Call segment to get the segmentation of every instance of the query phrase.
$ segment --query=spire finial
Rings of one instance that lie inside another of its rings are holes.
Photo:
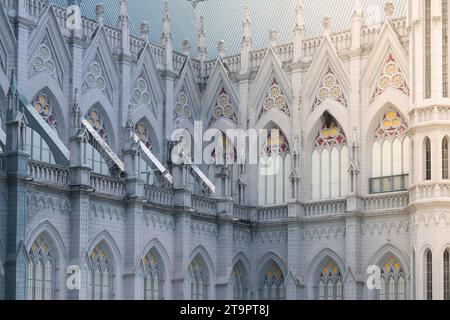
[[[105,6],[103,3],[100,3],[96,5],[96,20],[99,25],[103,25],[104,24],[104,20]]]
[[[217,48],[219,57],[222,59],[225,57],[226,53],[226,48],[227,48],[226,44],[224,40],[220,40],[218,43]]]
[[[206,60],[207,51],[206,44],[206,43],[205,20],[203,16],[200,16],[199,20],[199,24],[197,34],[198,41],[197,58],[202,61]]]
[[[181,44],[182,49],[182,53],[187,56],[190,56],[190,54],[192,47],[191,42],[189,38],[182,40],[182,46]]]
[[[385,4],[384,8],[384,12],[385,14],[386,20],[391,20],[393,15],[395,11],[395,7],[393,2],[391,1],[387,1]]]
[[[332,30],[333,25],[333,21],[332,18],[327,16],[328,17],[324,17],[323,20],[324,35],[330,35]]]
[[[120,16],[123,17],[128,17],[127,8],[127,0],[120,0]]]
[[[277,46],[278,39],[279,35],[277,31],[275,30],[271,30],[269,33],[269,42],[270,46],[275,47]]]
[[[297,0],[296,8],[295,10],[296,14],[296,18],[295,29],[303,29],[304,27],[304,0]]]
[[[362,0],[353,0],[352,16],[356,14],[357,15],[360,17],[362,17],[363,10],[362,7]]]
[[[148,41],[148,37],[150,33],[150,25],[148,21],[143,21],[140,26],[140,36],[142,40],[147,41]]]
[[[165,3],[164,9],[163,26],[163,35],[167,38],[169,38],[171,35],[170,24],[171,20],[169,6],[168,1],[166,0]]]

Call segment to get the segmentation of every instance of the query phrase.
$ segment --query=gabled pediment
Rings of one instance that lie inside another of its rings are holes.
[[[235,88],[227,73],[222,61],[219,58],[208,80],[206,89],[202,101],[202,105],[204,108],[201,113],[206,125],[207,125],[224,116],[236,125],[238,124],[238,113],[239,99]],[[219,114],[219,108],[223,110],[220,116]]]
[[[256,110],[256,120],[259,120],[263,113],[273,110],[277,110],[284,113],[288,116],[292,115],[291,108],[293,102],[291,85],[285,73],[282,68],[282,63],[278,55],[274,51],[272,47],[269,47],[250,91],[249,101],[250,101],[250,110]]]
[[[103,26],[101,24],[94,34],[91,42],[85,53],[83,60],[83,83],[82,92],[97,90],[102,92],[110,99],[111,103],[113,99],[113,94],[119,87],[119,77],[120,77],[116,62],[112,54],[112,50],[110,46]]]
[[[345,105],[348,100],[348,96],[350,91],[350,77],[338,55],[335,48],[330,39],[329,36],[325,36],[311,65],[304,79],[303,83],[305,84],[303,90],[308,109],[310,106],[312,111],[316,106],[328,99],[333,100]]]
[[[164,93],[163,88],[155,62],[149,45],[147,44],[140,53],[137,64],[131,79],[130,95],[131,93],[130,104],[136,108],[144,106],[148,107],[153,112],[156,117],[161,114],[160,110],[164,100]]]
[[[36,74],[41,73],[45,73],[57,81],[60,87],[63,88],[63,78],[66,73],[67,75],[71,64],[71,57],[64,38],[62,34],[55,15],[53,5],[50,5],[41,17],[37,26],[30,35],[29,52],[29,77],[31,78]]]
[[[363,85],[363,90],[367,90],[372,102],[376,96],[381,94],[385,89],[389,87],[400,91],[407,95],[409,94],[409,60],[407,54],[390,22],[386,22],[383,27],[375,44],[372,52],[367,62],[366,70],[364,70],[361,82]]]
[[[176,85],[174,90],[175,106],[174,115],[174,119],[179,118],[185,118],[191,121],[200,119],[200,115],[201,111],[199,107],[201,106],[201,98],[199,88],[197,84],[197,79],[194,72],[190,58],[188,58],[182,71],[180,75],[179,80]]]

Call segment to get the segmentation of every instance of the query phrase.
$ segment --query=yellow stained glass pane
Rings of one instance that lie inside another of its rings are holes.
[[[38,99],[41,104],[45,104],[46,100],[46,97],[42,95],[38,97],[40,98]]]
[[[396,114],[394,111],[390,111],[387,115],[387,118],[391,120],[393,120],[395,118]]]
[[[383,122],[385,123],[383,124],[385,128],[387,128],[391,127],[391,121],[387,120]]]

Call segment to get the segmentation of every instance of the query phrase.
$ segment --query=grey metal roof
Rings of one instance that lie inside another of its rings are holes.
[[[188,0],[168,0],[172,19],[172,31],[175,49],[179,50],[183,39],[190,38],[192,45],[192,52],[195,53],[196,43],[196,29],[200,16],[204,16],[208,52],[210,58],[217,56],[217,44],[221,39],[226,42],[228,55],[239,53],[240,43],[242,35],[242,25],[245,3],[249,3],[252,19],[254,49],[268,47],[268,35],[271,30],[276,30],[279,35],[279,44],[291,42],[297,0],[207,0],[196,3],[195,9]],[[353,0],[305,0],[305,31],[308,38],[322,35],[322,23],[323,17],[328,16],[334,20],[333,31],[341,31],[350,29],[351,23],[350,19]],[[131,24],[131,33],[137,35],[139,31],[139,27],[142,21],[147,20],[151,26],[150,40],[158,44],[162,30],[162,19],[164,8],[164,0],[128,0],[128,8]],[[82,0],[82,14],[91,18],[95,18],[95,5],[102,1],[106,6],[105,21],[108,25],[115,26],[119,10],[119,0]],[[386,0],[363,0],[364,5],[365,23],[370,25],[381,22],[384,18],[383,6]],[[393,0],[396,9],[394,17],[406,16],[406,0]],[[49,0],[61,6],[67,6],[67,0]]]

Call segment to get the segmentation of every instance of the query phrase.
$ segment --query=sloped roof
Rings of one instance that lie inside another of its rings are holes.
[[[221,40],[226,41],[228,55],[239,53],[240,44],[242,35],[242,25],[245,3],[249,3],[252,19],[254,49],[266,48],[268,44],[268,35],[271,30],[276,30],[279,35],[279,44],[289,43],[291,41],[295,15],[296,0],[204,0],[196,3],[195,7],[187,0],[169,0],[172,22],[172,31],[175,49],[180,50],[181,42],[188,37],[192,44],[192,52],[195,53],[197,39],[196,32],[197,26],[200,16],[204,16],[207,46],[210,59],[217,56],[217,43]],[[353,0],[305,0],[305,30],[307,38],[320,36],[323,30],[322,25],[323,17],[328,16],[334,20],[333,31],[342,31],[350,29],[351,23],[351,13]],[[138,35],[141,22],[145,20],[149,21],[151,28],[150,41],[159,43],[162,30],[162,20],[165,0],[128,0],[128,10],[130,18],[132,34]],[[95,5],[102,1],[105,5],[105,23],[115,27],[119,10],[119,0],[82,0],[82,14],[90,18],[95,18]],[[384,4],[387,0],[363,0],[364,7],[365,23],[369,25],[381,22],[384,18]],[[396,9],[394,17],[406,16],[406,0],[393,0]],[[67,6],[68,0],[48,0],[61,6]]]

